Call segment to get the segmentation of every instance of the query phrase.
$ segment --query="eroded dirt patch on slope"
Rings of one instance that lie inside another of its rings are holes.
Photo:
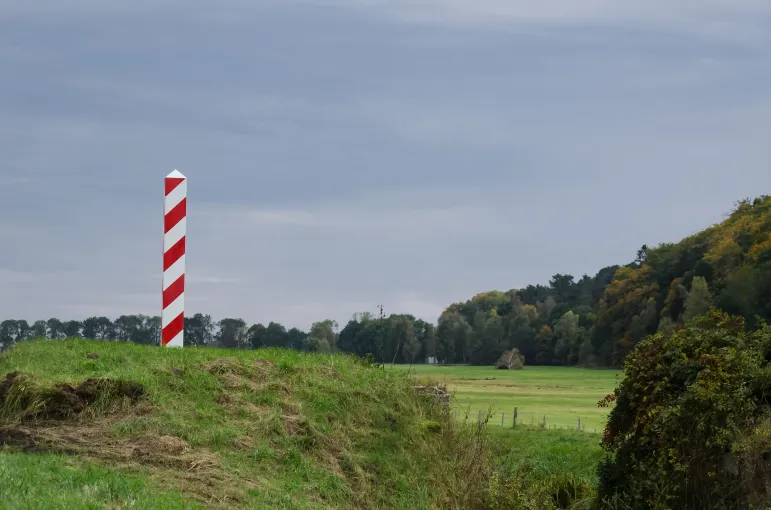
[[[42,381],[30,374],[13,371],[0,380],[0,448],[33,453],[49,453],[74,455],[117,468],[142,468],[161,485],[176,490],[202,503],[209,509],[236,504],[244,499],[244,488],[253,488],[257,486],[251,480],[238,478],[222,469],[218,455],[205,448],[194,448],[182,438],[169,435],[147,435],[140,437],[117,437],[111,432],[114,425],[154,411],[153,407],[145,399],[145,389],[138,382],[107,378],[90,378],[77,383],[54,383]]]
[[[18,421],[24,423],[43,420],[64,420],[80,414],[90,406],[98,406],[103,412],[119,406],[127,400],[131,406],[135,404],[146,394],[143,386],[136,382],[110,378],[92,378],[86,379],[74,386],[68,383],[44,384],[30,374],[19,372],[12,372],[7,374],[0,384],[0,418],[6,421]]]
[[[217,454],[205,448],[193,448],[183,438],[167,435],[151,435],[129,438],[117,438],[110,435],[110,426],[116,421],[107,417],[97,420],[75,420],[64,422],[0,427],[0,447],[32,453],[49,453],[77,455],[116,468],[144,468],[160,485],[176,490],[204,504],[209,508],[232,505],[243,501],[245,488],[256,488],[256,483],[229,473],[222,468]]]

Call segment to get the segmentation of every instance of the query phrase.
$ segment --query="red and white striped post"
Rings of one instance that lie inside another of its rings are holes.
[[[185,270],[186,215],[187,178],[176,170],[165,177],[165,212],[164,223],[162,309],[161,320],[161,345],[168,347],[183,347],[184,327],[184,292]]]

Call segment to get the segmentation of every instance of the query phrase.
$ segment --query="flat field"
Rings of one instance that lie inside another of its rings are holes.
[[[461,420],[468,411],[470,421],[476,421],[479,412],[494,411],[489,425],[501,426],[501,417],[508,428],[512,426],[514,407],[519,415],[516,423],[526,425],[541,425],[545,415],[547,428],[577,429],[580,417],[582,431],[601,433],[610,408],[599,408],[596,402],[613,391],[622,376],[621,370],[572,368],[568,367],[528,366],[521,370],[498,370],[492,367],[476,366],[394,365],[393,369],[408,370],[418,377],[427,377],[446,384],[449,390],[454,393],[453,404]]]

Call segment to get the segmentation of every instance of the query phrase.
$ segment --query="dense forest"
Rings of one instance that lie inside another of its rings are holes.
[[[704,314],[711,305],[731,314],[743,316],[751,329],[771,317],[771,197],[765,196],[741,201],[724,221],[676,243],[664,243],[652,248],[644,245],[638,251],[634,260],[628,264],[603,268],[593,277],[586,275],[577,280],[571,275],[555,274],[547,285],[537,285],[505,292],[494,291],[480,294],[465,302],[450,305],[439,319],[437,330],[437,349],[440,359],[484,364],[493,363],[502,350],[516,346],[531,364],[619,366],[634,346],[647,335],[676,326],[691,318]]]
[[[555,274],[546,285],[530,285],[522,289],[483,292],[464,302],[449,305],[435,325],[408,315],[376,316],[369,312],[355,314],[341,330],[333,320],[316,321],[307,332],[273,323],[248,325],[243,319],[227,318],[215,322],[211,316],[198,313],[185,319],[185,345],[248,348],[278,346],[313,351],[372,354],[378,362],[424,362],[431,356],[444,363],[493,364],[506,349],[518,348],[529,364],[603,366],[620,366],[631,349],[646,336],[682,324],[684,320],[702,315],[711,305],[745,318],[750,330],[771,317],[771,196],[741,200],[725,220],[677,243],[665,243],[654,247],[642,246],[631,263],[603,268],[595,276]],[[6,348],[24,339],[36,337],[61,338],[81,335],[86,338],[158,344],[161,318],[127,314],[114,320],[104,317],[92,317],[82,321],[41,320],[31,324],[24,320],[6,320],[0,323],[0,347]]]

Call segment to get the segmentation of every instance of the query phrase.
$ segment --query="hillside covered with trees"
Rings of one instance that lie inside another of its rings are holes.
[[[452,304],[441,315],[437,329],[437,351],[441,360],[486,364],[493,363],[504,349],[517,347],[531,364],[619,366],[630,351],[644,336],[675,326],[704,313],[711,304],[731,314],[744,316],[751,329],[771,317],[771,196],[762,196],[752,200],[740,201],[727,219],[677,243],[665,243],[654,247],[642,246],[631,263],[603,268],[593,277],[584,275],[579,279],[567,274],[555,274],[547,285],[533,285],[505,292],[495,291],[478,294],[466,302]]]
[[[704,313],[711,304],[728,313],[744,317],[751,329],[771,317],[771,197],[765,195],[741,201],[724,221],[676,243],[665,243],[654,247],[642,246],[631,263],[602,268],[595,276],[556,273],[546,285],[539,284],[511,290],[483,292],[462,303],[450,304],[435,325],[408,315],[374,316],[371,312],[357,313],[341,330],[333,320],[315,322],[308,333],[276,323],[248,325],[243,319],[228,318],[215,322],[210,316],[199,313],[185,319],[186,345],[241,348],[286,347],[310,351],[340,351],[372,356],[382,362],[424,362],[430,355],[445,363],[493,364],[506,349],[517,348],[525,356],[527,364],[554,365],[619,366],[635,345],[648,335],[675,326]],[[28,337],[64,338],[74,336],[97,339],[131,341],[143,344],[158,344],[160,318],[129,314],[113,321],[105,317],[92,317],[83,321],[42,320],[29,325],[25,320],[6,320],[0,323],[0,343],[4,349]]]

